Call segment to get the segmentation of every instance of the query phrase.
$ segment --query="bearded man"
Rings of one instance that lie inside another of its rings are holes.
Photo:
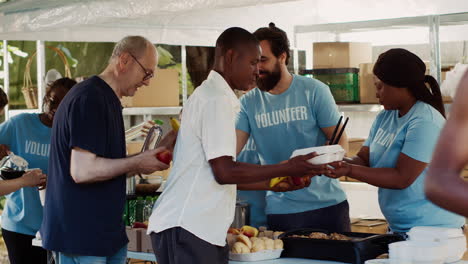
[[[237,153],[241,151],[250,136],[254,139],[261,164],[276,164],[288,159],[294,150],[325,145],[332,135],[340,116],[335,102],[328,86],[317,80],[289,73],[287,67],[290,55],[289,42],[285,32],[271,23],[268,27],[261,28],[253,33],[260,42],[262,51],[259,66],[259,77],[257,81],[257,87],[246,94],[241,99],[241,110],[236,121],[237,137]],[[314,176],[309,187],[303,189],[287,192],[275,192],[269,191],[266,196],[266,210],[268,226],[270,230],[289,230],[299,228],[316,228],[337,232],[350,231],[349,207],[346,196],[337,180],[321,176]],[[339,143],[346,151],[348,147],[346,135],[343,135]]]

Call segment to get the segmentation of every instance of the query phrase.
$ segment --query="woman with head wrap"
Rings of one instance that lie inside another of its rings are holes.
[[[379,187],[379,204],[392,232],[405,234],[414,226],[462,227],[465,221],[463,217],[456,215],[438,207],[427,200],[424,193],[424,180],[429,163],[438,138],[445,121],[445,113],[439,86],[436,80],[431,76],[425,75],[426,67],[422,60],[414,54],[404,49],[392,49],[379,56],[373,70],[375,76],[376,94],[380,104],[384,106],[384,110],[378,114],[373,124],[368,138],[358,153],[356,157],[347,158],[343,161],[332,164],[335,169],[327,176],[335,178],[345,176]]]

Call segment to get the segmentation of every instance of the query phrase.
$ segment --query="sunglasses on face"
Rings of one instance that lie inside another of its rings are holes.
[[[130,54],[130,55],[137,63],[142,69],[144,71],[145,75],[143,79],[143,81],[146,81],[154,77],[154,73],[153,72],[146,69],[138,60],[134,55]]]

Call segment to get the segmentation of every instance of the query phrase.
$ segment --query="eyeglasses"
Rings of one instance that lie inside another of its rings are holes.
[[[135,60],[145,73],[145,75],[143,79],[143,81],[149,80],[150,79],[154,77],[154,73],[153,72],[146,69],[138,60],[135,56],[129,53],[131,57]]]

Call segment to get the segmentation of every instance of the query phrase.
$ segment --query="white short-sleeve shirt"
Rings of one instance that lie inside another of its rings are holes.
[[[203,240],[215,245],[221,246],[225,245],[227,231],[233,220],[236,198],[236,185],[221,185],[216,181],[208,160],[224,156],[236,157],[236,150],[235,118],[240,108],[239,101],[233,91],[223,77],[215,71],[211,71],[208,77],[194,92],[190,97],[184,107],[182,115],[182,120],[174,153],[174,163],[164,190],[156,203],[149,221],[148,234],[152,232],[161,232],[172,227],[181,227]]]

